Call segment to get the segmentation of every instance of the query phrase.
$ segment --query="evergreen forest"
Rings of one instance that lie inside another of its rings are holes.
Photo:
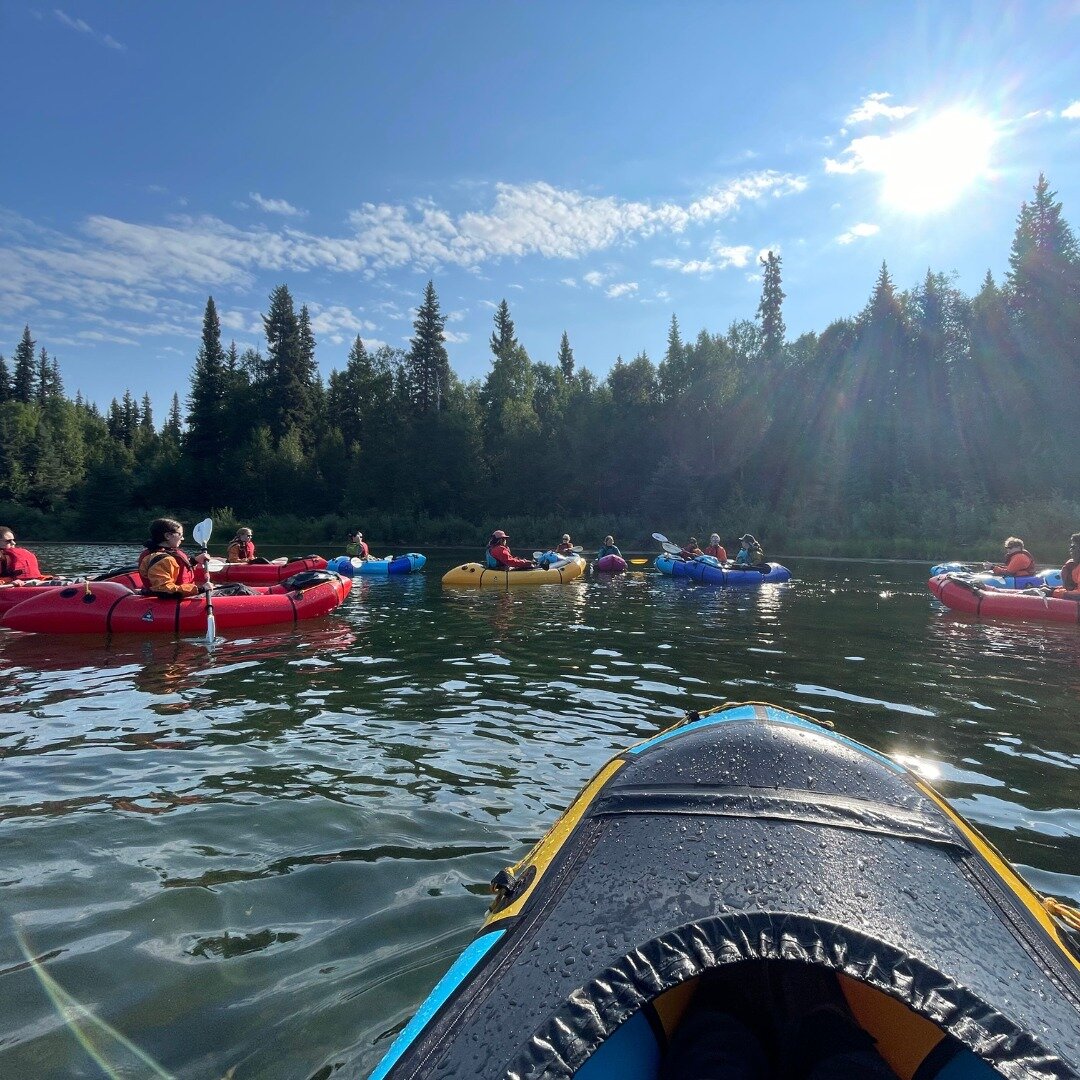
[[[264,317],[265,347],[243,350],[224,344],[214,299],[208,299],[186,401],[174,396],[159,425],[148,397],[126,392],[107,407],[66,395],[58,362],[26,327],[10,358],[0,356],[0,518],[24,539],[143,540],[148,519],[166,512],[189,522],[210,512],[223,530],[242,520],[256,528],[256,540],[339,548],[347,529],[361,527],[375,548],[482,543],[494,527],[506,527],[519,547],[552,542],[565,530],[590,549],[609,531],[627,548],[650,547],[653,529],[678,538],[718,531],[726,542],[750,529],[771,553],[937,558],[992,555],[1010,532],[1025,537],[1041,562],[1062,562],[1069,533],[1080,529],[1080,250],[1055,193],[1041,175],[1030,200],[1021,204],[1004,280],[987,274],[976,296],[961,294],[946,273],[930,269],[919,283],[901,289],[883,263],[862,311],[790,340],[786,334],[781,256],[763,258],[760,302],[753,316],[687,337],[673,314],[663,357],[618,358],[602,380],[576,361],[569,332],[544,360],[529,355],[504,299],[494,315],[489,372],[483,380],[462,381],[452,369],[436,287],[429,281],[419,303],[409,348],[369,348],[356,337],[344,368],[321,379],[309,311],[283,283],[271,293]]]

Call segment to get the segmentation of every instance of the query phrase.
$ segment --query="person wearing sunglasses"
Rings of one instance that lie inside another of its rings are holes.
[[[144,585],[143,592],[149,595],[173,598],[207,592],[212,588],[204,567],[206,556],[203,552],[193,561],[179,548],[184,538],[183,526],[175,519],[159,518],[151,522],[149,538],[139,559],[139,569]]]
[[[40,579],[42,577],[37,558],[31,551],[19,546],[12,530],[5,526],[0,526],[0,578],[7,582],[19,583],[25,581]]]

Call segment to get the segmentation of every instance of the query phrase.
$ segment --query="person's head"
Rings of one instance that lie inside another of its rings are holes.
[[[603,541],[605,545],[610,545],[614,543],[613,536],[609,534],[605,536]]]
[[[751,534],[745,534],[739,538],[739,543],[744,547],[748,549],[757,545],[755,537]]]
[[[13,532],[9,527],[4,526],[0,526],[0,547],[7,547],[16,546],[17,542]]]
[[[505,531],[498,529],[493,532],[489,541],[489,545],[502,544],[508,542],[509,538]]]
[[[253,533],[251,529],[246,527],[241,527],[236,534],[236,539],[243,541],[250,541],[253,537]]]
[[[687,543],[688,548],[694,548],[698,546],[698,542],[697,537],[691,536]]]
[[[1080,531],[1071,535],[1070,540],[1070,550],[1076,555],[1080,555]]]
[[[564,533],[561,538],[561,543],[569,543],[571,539],[569,534]]]
[[[720,535],[714,532],[714,533],[710,535],[709,541],[710,545],[720,545]]]
[[[1017,537],[1008,537],[1004,542],[1004,549],[1006,552],[1010,552],[1022,550],[1024,546],[1023,540]]]
[[[174,519],[164,518],[159,518],[152,521],[150,527],[150,545],[156,547],[163,546],[178,547],[184,539],[184,532],[182,524]]]

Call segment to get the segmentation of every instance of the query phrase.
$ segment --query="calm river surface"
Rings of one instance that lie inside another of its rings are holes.
[[[664,578],[652,571],[517,592],[443,592],[440,575],[474,552],[432,556],[424,573],[400,580],[357,579],[350,600],[332,616],[289,632],[223,639],[211,652],[200,640],[68,640],[0,632],[0,1076],[100,1077],[97,1053],[118,1076],[156,1076],[138,1053],[177,1078],[365,1076],[482,920],[490,877],[523,855],[609,755],[677,720],[685,710],[736,700],[765,700],[830,719],[842,732],[915,765],[1044,892],[1080,902],[1080,629],[980,622],[947,613],[928,595],[926,565],[785,560],[795,575],[791,585],[727,591]],[[38,557],[52,571],[97,570],[131,561],[132,549],[42,545]]]

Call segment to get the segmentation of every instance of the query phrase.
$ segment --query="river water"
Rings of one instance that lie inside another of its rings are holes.
[[[490,878],[526,852],[608,756],[676,721],[685,711],[731,701],[768,701],[831,720],[842,732],[914,765],[1042,891],[1080,903],[1080,631],[1069,627],[981,622],[946,612],[928,595],[925,565],[789,560],[793,583],[754,590],[718,589],[641,572],[511,593],[443,591],[440,575],[473,553],[451,552],[431,557],[424,573],[398,580],[359,579],[338,613],[287,632],[227,637],[210,650],[201,640],[65,639],[0,631],[0,1076],[75,1077],[122,1076],[306,1078],[366,1075],[481,922]],[[39,546],[41,563],[53,571],[98,570],[130,561],[130,548]]]

